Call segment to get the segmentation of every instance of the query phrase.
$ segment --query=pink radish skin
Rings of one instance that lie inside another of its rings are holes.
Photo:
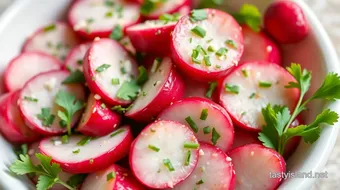
[[[280,50],[279,48],[271,38],[264,32],[263,31],[257,32],[254,31],[244,24],[242,27],[242,31],[244,36],[244,52],[241,58],[240,62],[242,63],[252,61],[265,61],[275,63],[279,65],[283,64],[282,63]]]
[[[116,95],[122,84],[126,81],[131,79],[131,75],[136,78],[138,73],[137,68],[137,64],[133,58],[128,53],[119,43],[113,40],[109,39],[101,39],[99,40],[95,40],[90,48],[84,58],[83,66],[83,70],[85,77],[88,86],[92,92],[98,95],[102,98],[104,102],[110,105],[127,105],[131,103],[131,101],[118,98]],[[95,71],[104,64],[108,64],[110,67],[101,72]],[[112,85],[112,78],[118,78],[121,83],[118,85]],[[121,68],[125,68],[126,73],[121,72]]]
[[[179,184],[175,186],[175,190],[194,189],[201,190],[199,189],[220,190],[233,190],[235,183],[235,173],[231,158],[218,148],[214,146],[205,143],[201,143],[199,153],[199,160],[195,169],[189,177],[185,180]],[[201,179],[202,181],[200,185]]]
[[[40,152],[48,156],[52,157],[52,161],[59,164],[63,171],[73,173],[90,173],[98,171],[104,169],[108,167],[113,163],[117,161],[122,158],[128,154],[131,143],[133,139],[130,127],[126,126],[115,130],[124,130],[113,137],[110,137],[114,132],[111,134],[91,140],[87,145],[81,146],[76,144],[86,136],[80,135],[76,135],[69,137],[69,142],[66,144],[62,144],[60,137],[53,137],[47,138],[41,141],[39,147]],[[80,150],[78,154],[73,153],[73,151],[79,150]]]
[[[57,70],[59,71],[53,71],[42,73],[36,76],[27,82],[21,91],[18,102],[19,108],[22,116],[26,124],[34,131],[43,135],[52,135],[61,134],[67,131],[67,128],[62,128],[59,123],[60,119],[57,115],[59,108],[55,103],[55,98],[57,93],[61,90],[67,91],[69,93],[75,96],[77,100],[85,101],[85,91],[83,86],[79,84],[73,84],[67,85],[61,83],[71,74],[67,71]],[[42,113],[42,108],[50,108],[50,114],[54,114],[55,118],[53,122],[50,126],[43,126],[43,122],[39,119],[37,115]],[[74,115],[71,124],[71,128],[75,125],[81,116],[81,110]],[[35,98],[38,100],[35,102],[26,100],[25,97]]]
[[[145,15],[143,15],[144,20],[155,20],[159,18],[162,15],[166,13],[170,14],[179,13],[182,15],[184,15],[188,13],[191,9],[191,0],[176,0],[174,1],[167,1],[164,3],[160,3],[160,5],[153,11],[149,14]],[[140,0],[141,3],[143,3],[143,0]]]
[[[257,132],[261,131],[262,126],[265,124],[261,111],[263,107],[270,103],[272,105],[286,105],[291,111],[295,108],[300,93],[298,89],[288,89],[284,87],[290,82],[295,80],[285,69],[274,63],[262,62],[247,62],[232,70],[228,76],[223,81],[219,83],[218,92],[220,105],[226,109],[236,126],[252,131]],[[237,85],[239,89],[238,95],[232,92],[228,92],[224,89],[227,84],[231,86]],[[261,87],[260,82],[270,83],[271,87]]]
[[[96,100],[94,94],[91,94],[88,99],[87,106],[77,130],[85,135],[90,136],[104,136],[110,133],[117,128],[121,121],[121,117],[120,115],[116,113],[111,111],[106,105],[99,100]]]
[[[272,190],[276,189],[283,179],[281,178],[271,178],[270,174],[285,172],[286,170],[286,164],[284,159],[282,156],[272,149],[267,148],[261,145],[253,144],[249,144],[232,150],[229,154],[232,159],[236,175],[236,181],[235,190],[245,190],[249,189],[258,190]]]
[[[237,65],[243,52],[243,37],[241,28],[231,15],[221,11],[213,9],[203,9],[208,13],[208,18],[205,20],[192,23],[190,20],[190,15],[183,16],[177,23],[172,35],[171,48],[172,58],[182,72],[192,79],[200,81],[213,81],[227,75],[230,69]],[[209,56],[211,65],[207,66],[203,58],[202,51],[197,58],[200,62],[200,64],[194,63],[191,56],[194,49],[196,49],[199,44],[207,53],[207,56]],[[207,32],[204,38],[198,36],[190,30],[198,26]],[[228,52],[221,56],[217,56],[216,53],[220,48],[224,48],[228,49]],[[206,50],[212,45],[215,50],[213,53]],[[227,40],[231,40],[235,45],[235,46],[226,43]]]
[[[40,134],[34,133],[31,129],[27,127],[20,115],[20,114],[17,103],[18,98],[19,94],[19,91],[14,91],[16,92],[12,92],[5,94],[1,95],[0,100],[0,131],[3,136],[9,141],[12,143],[18,144],[34,142],[40,138]]]
[[[184,84],[182,80],[175,70],[173,64],[169,58],[164,58],[159,67],[159,69],[154,72],[151,71],[151,73],[149,76],[149,80],[144,84],[142,88],[142,92],[146,92],[146,95],[141,95],[134,101],[132,108],[124,115],[130,118],[140,122],[149,122],[154,118],[165,108],[174,102],[182,98],[184,93]]]
[[[73,48],[68,55],[65,61],[65,66],[66,68],[71,70],[72,71],[78,70],[83,71],[83,60],[86,53],[90,47],[92,43],[90,42],[86,43],[80,44]]]
[[[33,77],[40,73],[49,71],[53,70],[57,70],[61,68],[62,64],[59,60],[47,54],[39,52],[31,52],[27,53],[23,53],[11,60],[5,71],[4,78],[5,88],[9,91],[13,91],[21,89],[28,80]]]
[[[229,116],[227,112],[222,107],[215,103],[211,101],[204,98],[194,97],[186,98],[176,102],[161,112],[158,118],[162,120],[167,120],[176,121],[185,125],[190,126],[186,120],[186,118],[190,116],[198,128],[197,133],[193,130],[198,140],[206,143],[213,144],[212,140],[212,133],[213,127],[220,136],[217,140],[216,145],[218,147],[224,152],[228,151],[231,147],[233,142],[234,136],[234,130],[233,125]],[[207,116],[205,120],[201,119],[201,114],[204,109],[207,109]],[[203,131],[204,127],[209,127],[210,130],[206,135]]]
[[[55,57],[62,61],[64,61],[70,50],[75,46],[80,43],[79,39],[72,29],[68,24],[61,22],[58,22],[51,24],[39,29],[28,38],[23,47],[22,52],[41,52],[46,53]]]
[[[130,171],[118,165],[114,164],[109,167],[103,170],[90,174],[85,180],[82,185],[81,190],[92,190],[96,189],[105,190],[119,190],[123,189],[132,190],[145,190],[146,188],[137,181]],[[110,180],[107,180],[107,176],[111,174],[115,177]]]
[[[197,97],[208,98],[208,99],[210,98],[206,97],[206,94],[209,88],[209,85],[206,83],[204,83],[192,80],[188,78],[186,78],[183,80],[185,84],[185,92],[184,97]]]
[[[184,148],[184,143],[190,142],[193,143],[198,144],[198,142],[192,131],[185,125],[172,121],[157,121],[145,127],[132,144],[131,147],[129,156],[130,166],[135,177],[144,185],[152,189],[157,189],[172,188],[190,175],[196,166],[198,159],[198,148],[194,149],[190,149]],[[169,159],[174,169],[173,171],[163,163],[164,159]],[[187,165],[185,164],[187,155],[190,150],[191,156]],[[149,148],[150,145],[159,148],[158,152]]]

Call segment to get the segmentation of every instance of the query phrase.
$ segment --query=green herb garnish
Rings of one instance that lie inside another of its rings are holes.
[[[95,71],[99,73],[104,71],[111,67],[111,65],[107,64],[102,64],[102,65],[98,67]]]
[[[207,19],[208,16],[206,10],[202,9],[198,9],[200,10],[192,10],[190,14],[190,21],[193,22],[201,21]]]
[[[113,29],[109,37],[114,40],[119,41],[124,37],[122,36],[124,36],[122,27],[119,25],[115,25],[113,28]]]
[[[170,172],[175,171],[174,167],[172,165],[170,160],[168,159],[163,159],[163,164],[167,167]]]
[[[107,181],[111,181],[110,180],[115,178],[116,177],[116,173],[114,172],[109,172],[111,173],[107,174]]]
[[[189,116],[185,118],[186,121],[194,132],[197,133],[198,131],[198,127],[195,122],[194,122],[190,116]]]
[[[261,20],[262,22],[261,14],[257,7],[253,5],[249,4],[243,4],[243,5],[240,10],[239,13],[237,13],[233,15],[236,20],[241,24],[245,24],[250,27],[253,31],[258,32],[261,30]]]
[[[85,78],[83,72],[81,72],[81,71],[77,69],[76,71],[72,72],[71,73],[62,83],[65,84],[80,83],[85,83]]]
[[[205,134],[209,134],[211,130],[212,129],[208,126],[203,128],[203,133]]]
[[[88,144],[92,139],[92,137],[86,136],[82,138],[77,144],[79,146],[84,146]]]
[[[195,149],[199,148],[199,144],[195,143],[187,142],[184,143],[184,148],[191,149]]]
[[[217,82],[210,82],[209,84],[209,88],[206,94],[204,95],[208,98],[211,98],[213,93],[215,90],[217,86]]]
[[[260,81],[259,83],[259,87],[266,88],[268,88],[272,86],[272,83],[270,82]]]
[[[148,145],[148,148],[156,152],[159,152],[160,148],[157,147],[152,145]]]
[[[120,82],[119,78],[114,78],[111,80],[111,84],[114,85],[119,85],[120,83]]]
[[[200,117],[201,120],[206,120],[208,116],[208,109],[202,109]]]
[[[37,115],[37,118],[41,120],[42,121],[42,125],[46,127],[48,127],[53,124],[55,117],[55,115],[51,114],[51,108],[42,108],[41,111],[41,113]]]
[[[239,92],[239,86],[235,85],[225,84],[225,91],[229,93],[238,94]]]
[[[137,98],[140,88],[136,81],[132,80],[130,81],[124,81],[124,82],[121,86],[117,93],[117,97],[124,100],[135,100]]]
[[[206,35],[206,31],[202,28],[199,26],[195,26],[192,30],[191,28],[191,32],[192,32],[196,35],[202,38],[204,38]]]
[[[48,32],[56,30],[56,24],[52,24],[50,25],[49,25],[45,27],[44,27],[43,31],[46,32]]]
[[[119,129],[115,131],[110,135],[110,137],[114,137],[121,133],[122,133],[126,130],[124,129]]]
[[[24,96],[24,100],[32,102],[38,102],[38,99],[32,97]]]
[[[217,142],[220,137],[221,137],[219,133],[214,129],[216,128],[213,128],[212,131],[212,135],[211,140],[214,146],[215,145],[216,145]]]

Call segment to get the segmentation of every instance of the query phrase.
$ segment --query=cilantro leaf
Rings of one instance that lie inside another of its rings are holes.
[[[19,159],[14,162],[10,167],[10,170],[16,174],[18,175],[22,175],[30,173],[40,172],[41,170],[41,169],[33,165],[33,164],[30,159],[29,155],[25,155],[21,154],[20,156],[19,154]]]
[[[72,187],[76,187],[83,183],[83,182],[85,179],[87,175],[88,174],[76,174],[70,177],[66,183]]]
[[[48,127],[53,124],[55,117],[55,115],[51,114],[51,109],[49,108],[42,108],[41,111],[41,113],[37,115],[37,118],[41,120],[42,121],[42,125]]]
[[[62,172],[61,171],[60,165],[52,162],[52,158],[48,156],[44,155],[40,153],[35,154],[35,155],[37,159],[38,158],[43,169],[43,170],[51,176],[55,178],[58,177],[58,173]]]
[[[125,81],[120,88],[117,93],[117,97],[124,100],[132,100],[136,99],[139,92],[140,88],[135,81],[131,80],[133,81]]]
[[[38,182],[36,185],[37,190],[46,190],[52,188],[55,183],[55,178],[49,177],[50,176],[41,175],[40,177],[39,175]]]
[[[65,84],[82,83],[85,83],[85,79],[84,75],[81,71],[77,69],[76,71],[72,72],[71,73],[62,83]]]
[[[340,76],[336,73],[331,73],[327,75],[321,87],[316,91],[312,97],[312,99],[324,99],[331,100],[340,99]]]
[[[110,38],[117,41],[120,41],[123,37],[124,36],[122,27],[119,25],[115,25],[110,35]]]
[[[140,66],[138,67],[139,73],[137,79],[137,84],[139,85],[143,85],[148,79],[148,73],[145,67],[144,66]]]
[[[261,23],[262,17],[260,12],[256,6],[249,4],[243,4],[243,5],[240,10],[239,13],[233,14],[234,18],[241,24],[245,24],[250,27],[253,31],[258,32],[261,30]]]
[[[289,88],[296,88],[300,89],[302,95],[305,95],[308,90],[309,90],[312,76],[311,77],[311,73],[305,69],[302,70],[300,65],[295,63],[292,63],[291,66],[286,68],[289,73],[295,78],[297,82],[288,82],[290,83],[286,86],[284,87]]]
[[[321,133],[321,128],[318,127],[314,128],[310,128],[306,125],[301,125],[294,128],[289,128],[286,133],[285,136],[286,142],[291,138],[295,136],[299,136],[303,137],[304,141],[307,143],[312,143],[316,141],[319,137]]]

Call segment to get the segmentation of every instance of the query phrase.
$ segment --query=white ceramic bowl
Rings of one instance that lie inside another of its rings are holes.
[[[20,51],[23,43],[27,37],[36,29],[41,26],[57,20],[63,20],[67,9],[72,0],[18,0],[2,15],[0,21],[0,72],[2,73],[10,59],[17,55]],[[340,69],[336,53],[324,29],[316,17],[310,9],[304,2],[296,0],[304,11],[311,28],[311,34],[305,40],[298,44],[283,46],[285,63],[287,66],[291,62],[299,63],[304,67],[312,71],[313,77],[311,91],[315,91],[322,81],[328,72],[335,72],[339,73]],[[289,160],[287,166],[287,171],[298,172],[321,171],[327,160],[335,143],[338,132],[338,128],[325,126],[320,139],[312,145],[301,142],[296,152]],[[8,167],[16,157],[10,144],[0,137],[0,190],[24,190],[34,188],[27,178],[23,177],[20,178],[12,176],[8,171]],[[323,102],[316,102],[310,105],[310,109],[304,116],[305,122],[310,122],[320,111],[326,107],[340,113],[340,106],[339,102],[333,102],[326,104]],[[225,0],[225,6],[227,11],[237,11],[242,4],[246,2],[256,5],[263,12],[272,0]],[[310,189],[315,179],[287,179],[280,187],[280,189]]]

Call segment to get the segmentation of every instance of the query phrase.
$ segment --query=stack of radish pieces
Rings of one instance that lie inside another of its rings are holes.
[[[270,172],[285,172],[286,160],[294,151],[301,138],[293,138],[287,144],[283,155],[262,145],[257,135],[265,124],[261,111],[267,104],[286,105],[292,112],[299,98],[300,90],[284,87],[290,82],[295,81],[294,77],[282,67],[280,48],[277,44],[298,43],[308,34],[308,27],[302,12],[295,3],[283,1],[272,4],[268,9],[264,18],[265,28],[261,29],[259,17],[247,17],[248,4],[234,17],[223,11],[209,8],[192,10],[192,0],[130,0],[76,0],[68,11],[68,23],[56,22],[37,30],[27,40],[20,54],[9,63],[4,76],[7,93],[0,97],[0,131],[7,140],[16,145],[25,143],[30,144],[26,153],[34,166],[54,163],[62,169],[56,179],[43,188],[41,174],[30,176],[40,189],[79,189],[85,190],[104,189],[165,189],[172,188],[181,190],[196,189],[220,190],[224,189],[255,190],[276,189],[283,178],[270,179]],[[296,120],[291,127],[297,126],[302,121]],[[28,157],[21,155],[22,162]]]

